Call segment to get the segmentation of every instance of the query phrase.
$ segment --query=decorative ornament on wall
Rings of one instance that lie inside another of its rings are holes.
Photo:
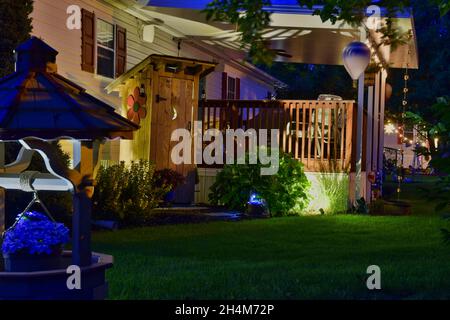
[[[173,106],[172,107],[172,120],[176,120],[178,115],[177,109]]]
[[[390,99],[390,98],[392,95],[392,86],[388,83],[386,83],[385,88],[385,98],[386,100]]]
[[[146,101],[146,94],[141,92],[139,88],[140,87],[136,87],[131,95],[128,96],[127,101],[128,110],[127,113],[127,118],[137,124],[139,124],[141,120],[142,119],[146,117],[147,112],[145,107]]]

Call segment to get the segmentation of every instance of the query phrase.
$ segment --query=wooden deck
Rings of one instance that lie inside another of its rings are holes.
[[[328,171],[335,172],[350,171],[354,165],[354,150],[356,131],[355,121],[356,113],[354,106],[354,101],[328,101],[306,100],[277,100],[273,101],[259,100],[206,100],[199,103],[199,116],[202,122],[203,131],[213,128],[218,129],[224,133],[226,129],[280,129],[279,143],[280,149],[291,154],[305,165],[305,171]]]

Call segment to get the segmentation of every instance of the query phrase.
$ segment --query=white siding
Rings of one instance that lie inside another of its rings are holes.
[[[107,94],[104,89],[112,80],[107,78],[92,74],[81,70],[81,30],[70,30],[65,26],[68,15],[66,11],[68,6],[75,5],[95,13],[96,17],[125,28],[127,32],[127,70],[135,65],[151,54],[160,54],[178,56],[210,61],[216,60],[215,58],[202,51],[182,42],[180,52],[178,52],[178,45],[171,35],[157,28],[154,43],[143,42],[139,36],[139,19],[124,11],[102,1],[74,0],[35,0],[34,5],[34,10],[31,16],[33,20],[33,35],[41,38],[60,53],[57,57],[58,72],[62,75],[84,87],[91,94],[119,109],[121,105],[121,100],[117,93]],[[264,83],[251,75],[228,65],[224,60],[206,79],[207,99],[221,99],[221,74],[223,70],[233,77],[239,77],[241,81],[241,99],[264,99],[267,95],[267,91],[273,91],[273,87],[269,84]],[[112,141],[105,149],[103,158],[110,160],[126,159],[126,156],[119,155],[120,142]],[[116,110],[123,114],[125,110]]]
[[[228,75],[232,77],[236,77],[240,78],[240,87],[241,85],[240,94],[242,100],[253,100],[266,99],[268,91],[273,92],[273,86],[258,80],[253,77],[249,74],[241,71],[228,65],[225,66],[225,71]]]
[[[213,72],[206,77],[206,90],[205,88],[206,94],[206,98],[209,99],[221,99],[222,97],[222,73],[220,72]]]
[[[134,16],[100,1],[66,0],[36,0],[32,14],[33,22],[33,34],[43,39],[60,52],[58,56],[57,61],[60,73],[83,86],[91,93],[103,99],[112,105],[117,106],[121,103],[116,94],[107,95],[103,88],[112,80],[81,71],[81,30],[70,30],[66,28],[66,20],[68,16],[65,11],[69,5],[78,5],[82,8],[95,12],[96,17],[121,26],[127,29],[127,69],[129,69],[151,54],[164,54],[210,61],[214,60],[211,56],[182,42],[180,52],[178,52],[177,43],[172,36],[157,28],[156,27],[155,41],[151,43],[144,42],[139,38],[138,21]],[[217,66],[217,71],[207,76],[207,99],[221,99],[221,72],[225,71],[232,77],[239,77],[241,81],[241,99],[262,99],[266,97],[268,91],[273,91],[273,86],[263,82],[250,74],[226,64]]]

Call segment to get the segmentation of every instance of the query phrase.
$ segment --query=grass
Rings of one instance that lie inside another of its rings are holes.
[[[115,255],[115,266],[107,273],[110,284],[110,298],[115,299],[446,299],[450,298],[450,279],[449,275],[450,247],[443,244],[439,229],[447,224],[438,214],[423,214],[406,217],[393,217],[345,215],[278,218],[237,222],[219,222],[150,227],[114,232],[94,233],[94,250]],[[380,266],[382,290],[374,292],[367,289],[365,284],[367,266],[374,264]],[[418,208],[425,208],[423,202]]]

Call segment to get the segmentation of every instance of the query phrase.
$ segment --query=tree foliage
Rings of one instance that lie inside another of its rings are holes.
[[[96,177],[96,186],[93,198],[93,213],[94,219],[104,220],[105,219],[111,219],[119,221],[123,225],[142,225],[151,214],[150,210],[154,208],[159,204],[166,193],[171,189],[171,185],[158,185],[155,175],[155,170],[154,165],[144,159],[137,162],[132,162],[127,166],[123,161],[119,164],[108,167],[100,167]]]
[[[417,38],[418,56],[420,65],[418,70],[409,70],[408,93],[408,103],[406,110],[418,113],[426,120],[432,122],[434,115],[431,106],[436,102],[436,98],[449,94],[450,82],[450,69],[447,62],[450,61],[450,14],[441,16],[437,7],[429,2],[421,0],[413,0],[411,4],[414,14],[414,21]],[[391,69],[389,72],[388,82],[393,86],[393,94],[391,98],[387,103],[387,107],[391,112],[400,116],[403,110],[402,105],[404,80],[403,78],[404,70],[400,69]]]
[[[433,147],[428,150],[425,150],[425,154],[431,154],[432,158],[431,163],[445,174],[429,193],[429,199],[436,204],[435,211],[442,211],[450,207],[450,97],[440,97],[432,109],[435,115],[434,123],[431,123],[431,127],[429,130],[429,135],[432,136],[437,137],[438,145],[432,145]],[[445,241],[450,242],[450,231],[446,229],[442,229]]]
[[[14,70],[14,63],[13,50],[21,43],[28,39],[32,30],[32,19],[29,17],[33,10],[33,0],[0,0],[0,78],[13,72]]]
[[[411,112],[406,113],[406,118],[412,123],[425,129],[429,138],[429,148],[421,147],[416,150],[421,155],[431,156],[431,165],[438,170],[441,175],[440,179],[431,189],[426,191],[428,200],[434,204],[437,212],[450,208],[450,97],[440,97],[434,105],[430,108],[430,112],[433,116],[427,120],[419,114]],[[446,242],[450,244],[450,231],[443,228],[441,231]]]
[[[271,66],[263,65],[258,65],[259,68],[264,70],[273,76],[287,84],[287,87],[278,90],[277,94],[277,98],[282,99],[308,99],[315,100],[321,94],[333,94],[341,96],[342,98],[351,100],[355,98],[356,90],[352,85],[352,80],[343,66],[316,65],[308,64],[298,64],[279,62],[274,62]]]

